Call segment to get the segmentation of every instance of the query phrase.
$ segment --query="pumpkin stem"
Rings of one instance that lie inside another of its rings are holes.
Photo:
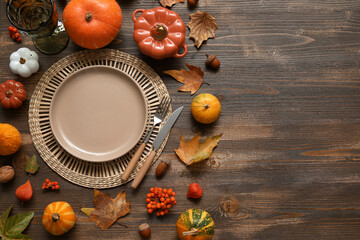
[[[209,109],[211,107],[207,104],[203,104],[205,105],[203,106],[205,109]]]
[[[93,19],[93,16],[91,12],[88,12],[87,14],[86,12],[85,19],[88,23],[89,22]]]
[[[183,236],[188,236],[189,235],[193,236],[198,234],[199,230],[194,228],[192,228],[191,231],[189,231],[183,232]]]
[[[26,63],[26,59],[22,57],[20,57],[20,61],[19,59],[20,64],[25,64]]]
[[[7,90],[5,94],[7,98],[11,98],[13,94],[13,91],[9,89],[10,90]]]
[[[52,213],[51,217],[53,222],[57,222],[60,218],[60,217],[58,213]]]
[[[152,27],[151,32],[151,36],[156,40],[160,41],[166,38],[166,37],[168,33],[166,26],[165,26],[161,24],[156,24]]]

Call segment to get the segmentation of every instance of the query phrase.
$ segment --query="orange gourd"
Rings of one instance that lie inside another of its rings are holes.
[[[215,122],[218,118],[221,112],[221,105],[219,101],[214,95],[207,93],[202,93],[204,94],[200,94],[193,99],[191,106],[191,112],[196,121],[197,121],[204,124],[209,124]]]
[[[18,151],[21,146],[22,142],[22,138],[19,131],[13,126],[9,124],[4,123],[0,123],[0,155],[4,155],[5,156],[13,154]]]
[[[215,228],[215,224],[212,218],[209,213],[201,209],[189,209],[182,213],[179,217],[176,224],[177,233],[179,240],[211,240],[214,234]]]
[[[49,204],[45,209],[42,219],[42,223],[44,227],[50,234],[58,236],[63,234],[67,232],[71,229],[72,229],[75,224],[75,215],[73,210],[71,206],[66,202],[61,201],[59,202],[54,202]]]
[[[115,0],[72,0],[66,5],[62,16],[65,29],[71,39],[79,46],[89,49],[95,49],[104,47],[114,40],[120,30],[122,23],[122,12],[120,7]]]

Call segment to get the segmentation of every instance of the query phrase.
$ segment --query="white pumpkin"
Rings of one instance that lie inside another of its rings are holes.
[[[23,77],[28,77],[32,75],[34,73],[38,71],[39,67],[39,58],[36,52],[30,50],[30,49],[23,47],[24,48],[20,48],[15,52],[13,52],[10,56],[10,69],[13,73],[18,74]]]

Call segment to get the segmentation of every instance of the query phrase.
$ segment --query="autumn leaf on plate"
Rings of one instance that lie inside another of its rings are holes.
[[[200,87],[202,85],[203,81],[204,72],[202,71],[200,67],[195,66],[187,64],[186,65],[190,71],[184,70],[186,69],[181,69],[180,71],[176,70],[170,70],[164,71],[164,73],[169,75],[176,79],[178,81],[182,83],[184,83],[184,85],[177,89],[180,91],[184,91],[184,92],[188,91],[191,92],[191,95],[195,93]]]
[[[199,143],[200,136],[199,134],[195,136],[189,141],[187,143],[182,136],[181,138],[180,145],[178,149],[174,149],[177,155],[186,165],[190,165],[199,162],[208,158],[211,156],[213,150],[217,145],[222,135],[223,134],[219,134],[215,136],[206,138],[203,142]]]
[[[101,191],[94,189],[94,204],[95,208],[83,208],[80,210],[90,217],[90,220],[96,223],[96,227],[97,226],[104,230],[108,229],[117,219],[124,216],[130,212],[130,202],[126,202],[126,195],[125,191],[120,192],[113,200],[109,194],[102,193]]]
[[[178,3],[186,1],[184,0],[159,0],[160,4],[164,7],[170,7],[175,4]]]
[[[36,156],[34,154],[30,159],[29,157],[25,155],[25,157],[27,160],[25,168],[25,171],[32,174],[36,173],[39,168],[39,165],[38,165]]]
[[[194,39],[195,41],[195,45],[198,49],[202,44],[204,40],[205,41],[209,38],[215,38],[215,32],[218,28],[217,24],[216,23],[216,18],[215,18],[208,13],[206,12],[197,11],[196,13],[192,14],[189,15],[191,20],[190,21],[187,26],[188,26],[190,30],[190,34],[189,37]]]

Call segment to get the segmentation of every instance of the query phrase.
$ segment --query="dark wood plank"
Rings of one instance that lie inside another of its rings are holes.
[[[52,201],[65,200],[73,206],[77,217],[76,227],[63,238],[72,239],[140,239],[136,228],[141,222],[148,222],[151,226],[154,239],[176,239],[175,224],[180,213],[188,208],[195,207],[206,209],[214,217],[216,228],[215,239],[358,239],[360,235],[360,195],[359,191],[360,151],[360,94],[359,89],[360,69],[360,6],[357,0],[339,1],[302,0],[296,1],[265,0],[253,1],[225,0],[201,0],[196,9],[189,9],[186,4],[176,4],[172,9],[179,13],[186,25],[189,21],[188,15],[198,10],[207,11],[217,19],[216,39],[209,40],[198,50],[193,45],[193,40],[187,39],[189,54],[182,59],[153,60],[141,54],[132,38],[133,24],[130,16],[135,9],[156,7],[160,4],[155,0],[138,1],[118,0],[123,12],[124,19],[122,28],[116,39],[107,47],[121,50],[143,59],[159,73],[173,98],[173,107],[185,106],[181,118],[177,121],[161,159],[169,159],[173,162],[170,170],[161,181],[154,176],[155,166],[151,168],[139,190],[133,192],[129,184],[104,191],[114,196],[121,190],[125,190],[131,203],[131,214],[122,219],[127,228],[116,224],[106,231],[101,231],[80,212],[81,207],[92,206],[92,190],[74,185],[62,179],[43,162],[38,173],[30,177],[35,191],[32,201],[21,206],[14,196],[15,189],[29,178],[20,168],[16,169],[17,176],[11,183],[0,185],[0,212],[4,211],[10,204],[14,206],[13,213],[35,211],[35,216],[26,233],[37,239],[51,239],[41,225],[41,218],[44,207]],[[30,39],[24,36],[21,44],[14,43],[7,34],[8,23],[4,10],[5,4],[2,0],[0,4],[0,65],[1,81],[8,79],[22,80],[29,94],[28,99],[20,109],[12,110],[0,109],[0,121],[15,125],[21,132],[25,140],[23,151],[29,154],[35,152],[29,133],[27,114],[30,97],[41,75],[54,63],[67,55],[82,49],[71,42],[61,54],[50,56],[39,53],[41,66],[40,71],[29,78],[23,79],[11,73],[8,67],[10,54],[22,45],[35,49]],[[210,126],[204,126],[195,122],[191,117],[190,104],[193,96],[176,91],[181,84],[164,74],[163,70],[184,68],[186,63],[201,66],[205,73],[205,81],[209,83],[202,86],[198,93],[210,92],[221,98],[222,112],[220,119]],[[187,168],[176,157],[173,150],[178,147],[181,135],[188,139],[200,131],[203,137],[223,133],[221,141],[209,160]],[[151,186],[173,187],[176,191],[178,204],[165,219],[149,216],[145,208],[145,194]],[[193,182],[199,183],[204,188],[204,197],[199,201],[192,202],[186,198],[187,186]],[[58,180],[63,190],[56,193],[42,193],[41,185],[45,178]],[[216,53],[221,62],[221,68],[215,72],[205,67],[206,54]],[[67,2],[56,0],[60,14]],[[11,164],[12,158],[2,158],[0,164]]]

